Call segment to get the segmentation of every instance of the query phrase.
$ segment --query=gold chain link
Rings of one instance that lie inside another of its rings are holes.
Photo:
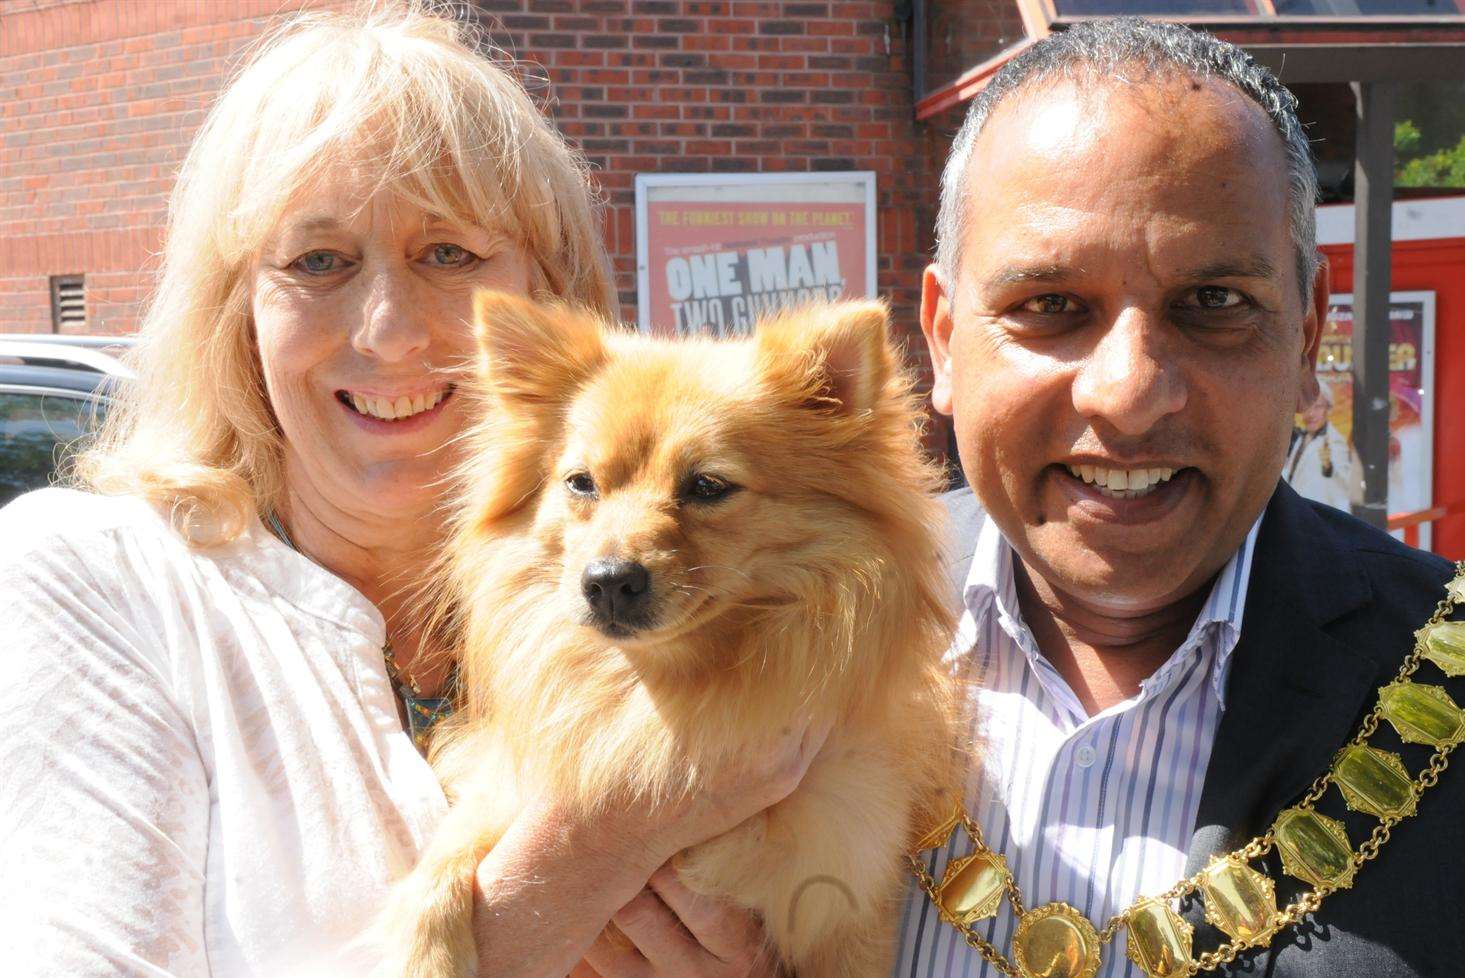
[[[1274,916],[1275,927],[1251,940],[1233,939],[1191,961],[1185,973],[1188,977],[1226,965],[1248,948],[1269,944],[1275,934],[1317,911],[1336,887],[1324,884],[1304,893]],[[910,857],[915,874],[943,920],[958,930],[968,945],[1009,978],[1024,978],[995,946],[978,936],[972,928],[949,915],[939,900],[939,885],[915,856]],[[1425,637],[1430,629],[1448,618],[1456,604],[1452,588],[1438,604],[1434,614],[1415,635],[1415,643],[1392,682],[1404,682],[1417,671],[1426,650]],[[1415,811],[1401,817],[1385,816],[1349,859],[1354,872],[1370,861],[1389,840],[1392,828]],[[1438,748],[1411,787],[1416,801],[1438,782],[1456,745],[1450,743]],[[1275,836],[1270,830],[1231,853],[1247,864],[1270,853],[1276,846]],[[1334,782],[1332,766],[1315,780],[1296,807],[1310,812]],[[1365,746],[1383,718],[1382,700],[1377,701],[1347,746]],[[1199,891],[1205,869],[1179,882],[1155,899],[1166,904]],[[1139,905],[1139,901],[1112,917],[1098,935],[1101,948],[1111,942]],[[1010,871],[1004,874],[1004,890],[1018,922],[1027,914],[1020,890]],[[958,817],[979,852],[991,852],[983,841],[979,825],[962,809]],[[1465,578],[1465,560],[1455,563],[1456,581]]]
[[[978,952],[1005,975],[1015,978],[1023,978],[1004,955],[993,945],[977,935],[969,926],[962,924],[949,916],[940,903],[937,893],[937,883],[916,857],[912,856],[910,860],[914,871],[923,888],[940,914],[941,919],[958,929],[967,944]]]

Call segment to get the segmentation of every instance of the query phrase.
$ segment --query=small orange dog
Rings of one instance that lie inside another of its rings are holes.
[[[465,392],[481,402],[444,577],[456,621],[465,704],[434,747],[434,763],[455,803],[419,865],[394,896],[393,918],[407,923],[400,950],[410,978],[443,978],[473,974],[472,901],[476,866],[512,821],[527,786],[591,813],[632,791],[665,797],[698,789],[699,779],[765,746],[801,710],[833,725],[824,746],[794,794],[736,830],[681,854],[678,872],[689,887],[760,911],[775,953],[800,978],[876,978],[889,972],[910,843],[950,810],[953,689],[941,661],[954,626],[939,549],[942,509],[933,497],[938,473],[919,451],[917,405],[887,334],[887,310],[872,301],[811,307],[764,322],[750,340],[663,342],[608,327],[579,311],[484,293],[475,302],[482,358],[477,380]]]

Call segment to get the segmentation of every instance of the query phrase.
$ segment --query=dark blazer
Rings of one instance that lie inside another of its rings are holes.
[[[1432,615],[1453,569],[1444,559],[1413,549],[1337,510],[1304,500],[1281,482],[1266,510],[1253,560],[1241,635],[1232,662],[1223,714],[1205,778],[1186,873],[1194,873],[1211,859],[1265,832],[1277,814],[1300,798],[1352,736],[1413,645],[1412,633]],[[1464,749],[1419,804],[1418,814],[1396,826],[1377,858],[1361,867],[1352,888],[1331,895],[1313,918],[1216,973],[1294,978],[1336,976],[1371,978],[1465,978],[1465,754]],[[982,514],[969,489],[946,494],[953,532],[952,581],[958,588],[965,579]],[[1377,821],[1345,811],[1332,787],[1318,809],[1344,821],[1356,849]],[[1369,743],[1401,754],[1411,773],[1418,774],[1430,750],[1401,743],[1385,723]],[[1199,900],[1181,909],[1196,928],[1196,956],[1225,938],[1204,923]],[[1465,680],[1450,680],[1426,661],[1415,679],[1444,687],[1465,706]],[[1267,862],[1283,905],[1299,891],[1273,854]]]

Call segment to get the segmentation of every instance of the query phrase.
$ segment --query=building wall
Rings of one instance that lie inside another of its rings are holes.
[[[878,280],[918,370],[929,372],[917,320],[920,275],[930,251],[945,130],[914,122],[909,1],[883,0],[465,0],[492,42],[518,60],[533,94],[592,162],[605,199],[605,232],[627,321],[636,316],[633,181],[639,172],[755,172],[873,170],[878,188]],[[49,276],[85,273],[88,332],[125,333],[134,329],[153,277],[172,179],[205,112],[242,52],[281,14],[306,6],[347,6],[342,0],[0,0],[0,331],[48,331],[51,327]]]
[[[625,318],[634,320],[636,309],[633,183],[638,172],[759,172],[871,170],[877,175],[879,290],[890,297],[904,329],[915,329],[914,310],[934,216],[935,190],[923,179],[924,157],[914,118],[909,62],[909,22],[893,2],[805,2],[562,0],[475,0],[499,45],[541,65],[552,83],[552,113],[568,136],[579,142],[595,168],[607,200],[607,241],[614,259]]]
[[[279,0],[0,0],[0,273],[0,331],[50,331],[49,276],[86,273],[87,331],[119,334],[133,330],[150,284],[173,175],[232,61],[282,5]]]

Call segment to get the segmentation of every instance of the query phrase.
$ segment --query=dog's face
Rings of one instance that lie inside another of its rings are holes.
[[[618,640],[654,641],[684,632],[718,615],[729,603],[766,598],[768,589],[750,577],[756,566],[758,530],[766,520],[765,480],[746,440],[739,437],[739,394],[695,355],[636,358],[615,355],[569,404],[564,447],[552,469],[539,512],[542,530],[554,534],[561,557],[560,597],[585,623]],[[730,365],[735,376],[745,364]]]
[[[533,529],[545,553],[558,563],[553,599],[566,619],[596,630],[622,647],[655,646],[719,622],[729,611],[789,603],[818,588],[813,579],[842,559],[838,549],[852,546],[868,554],[880,532],[861,507],[850,502],[871,478],[852,441],[884,397],[895,369],[882,306],[855,302],[811,310],[765,325],[753,339],[737,342],[657,341],[604,328],[576,311],[487,294],[477,306],[489,408],[519,417],[503,427],[524,443],[505,480],[504,506],[523,498],[535,507]]]

